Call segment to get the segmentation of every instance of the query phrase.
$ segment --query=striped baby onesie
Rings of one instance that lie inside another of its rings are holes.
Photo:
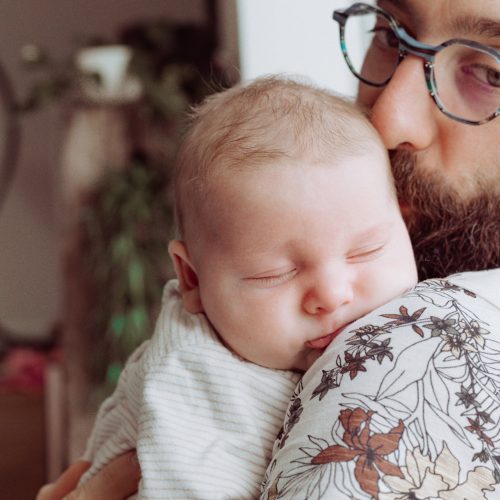
[[[132,448],[137,448],[142,475],[138,498],[153,499],[251,499],[259,497],[259,488],[271,455],[273,443],[282,425],[286,408],[300,375],[294,372],[269,369],[247,362],[225,347],[203,314],[194,315],[187,312],[183,307],[176,279],[165,286],[162,306],[153,337],[138,348],[128,361],[115,391],[101,406],[83,458],[92,462],[92,466],[81,480],[86,481],[114,457]]]

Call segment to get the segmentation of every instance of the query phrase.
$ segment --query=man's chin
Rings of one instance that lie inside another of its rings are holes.
[[[396,181],[402,214],[408,227],[413,246],[421,280],[436,277],[444,277],[457,272],[479,270],[500,267],[500,198],[496,189],[496,182],[492,182],[490,186],[478,186],[478,195],[466,200],[461,199],[458,193],[442,185],[438,176],[422,175],[417,168],[415,156],[406,152],[399,151],[392,155],[394,177]]]

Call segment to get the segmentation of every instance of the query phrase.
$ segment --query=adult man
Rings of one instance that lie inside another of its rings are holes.
[[[359,350],[340,355],[328,350],[319,368],[305,375],[303,395],[290,407],[283,434],[267,476],[263,498],[420,498],[439,496],[446,498],[485,498],[500,480],[495,464],[499,459],[493,436],[498,416],[499,389],[485,368],[499,361],[494,351],[488,351],[488,341],[500,342],[500,331],[490,319],[499,319],[499,299],[491,291],[499,289],[500,245],[500,119],[492,117],[500,108],[500,79],[498,53],[500,45],[500,3],[496,0],[380,0],[378,4],[388,16],[376,14],[372,29],[379,55],[369,51],[364,67],[349,60],[358,75],[376,85],[360,84],[359,100],[371,108],[372,119],[392,155],[401,204],[412,234],[422,279],[460,271],[484,269],[493,270],[473,278],[473,288],[489,294],[486,301],[479,297],[481,315],[475,309],[474,290],[446,282],[421,290],[411,298],[413,309],[402,306],[382,321],[375,315],[363,320],[378,331],[360,330],[345,341]],[[120,464],[111,464],[108,474],[70,498],[121,498],[133,490],[138,466],[125,455]],[[79,464],[54,486],[41,493],[39,499],[59,498],[73,487],[84,464]],[[415,357],[403,358],[417,342],[404,340],[399,343],[383,336],[397,328],[412,330],[426,348],[425,352],[414,349]],[[421,56],[432,54],[428,47],[419,47],[417,41],[436,46],[454,38],[466,41],[451,45],[425,64]],[[368,374],[376,364],[377,373],[373,387],[361,376],[369,363]],[[411,399],[413,394],[429,394],[426,388],[439,386],[433,397]],[[441,434],[448,436],[451,450],[443,445]],[[443,310],[443,305],[458,304],[456,311]],[[396,380],[407,380],[408,384],[396,390]],[[392,19],[396,19],[411,38],[406,37]],[[394,71],[377,73],[391,63]],[[435,320],[419,320],[432,312]],[[402,59],[394,61],[394,47]],[[486,307],[489,320],[481,322]],[[346,36],[352,16],[346,20]],[[349,51],[348,38],[344,42],[344,50]]]
[[[410,53],[399,64],[389,82],[383,87],[360,84],[359,100],[371,108],[373,122],[393,155],[393,168],[401,198],[403,211],[406,215],[419,265],[420,278],[443,277],[458,271],[487,269],[500,266],[500,124],[497,118],[480,125],[464,125],[441,112],[429,94],[429,85],[424,76],[424,61]],[[500,4],[494,0],[484,0],[477,2],[442,0],[435,2],[409,1],[382,1],[378,3],[396,18],[409,34],[432,45],[459,38],[469,39],[498,49],[500,35]],[[477,92],[457,75],[446,67],[450,59],[471,56],[471,47],[456,44],[435,55],[433,75],[437,87],[432,90],[455,117],[480,121],[500,109],[500,62],[478,50],[476,64],[491,64],[490,75],[477,72],[469,77],[478,80]],[[397,44],[392,30],[382,32],[389,24],[379,21],[378,35],[391,38],[384,43]],[[387,57],[383,47],[378,54],[369,54],[366,65],[374,64],[380,66],[380,58]],[[487,103],[476,101],[486,90],[489,94]],[[489,81],[489,89],[480,87],[483,78]]]
[[[500,119],[500,4],[494,1],[440,0],[380,0],[375,8],[361,3],[334,14],[341,27],[341,46],[351,71],[360,79],[359,100],[370,108],[372,119],[391,153],[402,209],[411,233],[421,278],[445,277],[458,271],[490,269],[479,273],[464,273],[459,277],[423,282],[410,293],[348,326],[304,377],[293,399],[264,482],[262,499],[335,498],[416,498],[472,499],[497,498],[496,484],[500,482],[498,427],[500,411],[500,387],[495,366],[500,366],[500,268]],[[370,41],[362,57],[350,49],[350,31],[357,24],[370,33]]]

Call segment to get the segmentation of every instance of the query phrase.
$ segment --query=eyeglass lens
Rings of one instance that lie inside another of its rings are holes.
[[[492,55],[485,51],[459,43],[454,43],[441,50],[435,57],[433,81],[438,100],[443,108],[450,114],[469,121],[480,121],[488,117],[496,111],[500,104],[500,64]],[[386,84],[393,75],[399,60],[399,40],[385,16],[371,12],[357,15],[350,15],[346,22],[344,33],[346,51],[352,71],[359,77],[369,83],[380,86]]]

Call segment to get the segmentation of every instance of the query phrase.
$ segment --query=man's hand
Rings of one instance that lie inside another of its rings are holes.
[[[90,463],[85,461],[77,461],[72,465],[53,483],[43,486],[37,495],[36,500],[123,500],[137,491],[141,473],[135,452],[132,451],[118,457],[108,464],[97,474],[82,486],[77,487],[80,478],[86,470],[90,467]]]

